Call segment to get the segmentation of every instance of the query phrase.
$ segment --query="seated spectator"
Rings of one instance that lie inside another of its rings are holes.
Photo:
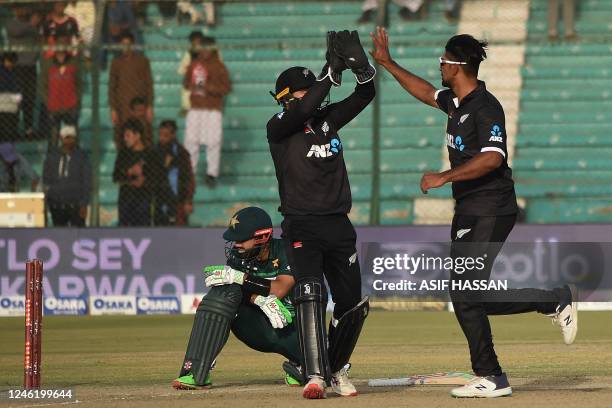
[[[160,188],[156,200],[156,225],[188,225],[188,218],[193,210],[193,198],[195,187],[195,180],[191,166],[189,154],[176,138],[177,126],[174,120],[165,120],[160,123],[159,136],[159,144],[155,147],[162,161],[166,182],[160,181]]]
[[[42,29],[46,44],[51,47],[56,43],[58,37],[66,37],[69,39],[69,43],[75,44],[80,40],[79,27],[75,18],[68,16],[65,12],[67,5],[67,1],[58,1],[53,3],[52,10],[47,16],[42,25]],[[43,55],[47,58],[53,57],[53,49],[51,48],[46,51]]]
[[[7,52],[2,55],[2,64],[0,68],[0,142],[12,142],[18,139],[19,129],[19,115],[20,103],[22,99],[22,95],[18,85],[15,70],[15,65],[17,61],[17,54],[13,52]]]
[[[87,155],[78,147],[76,129],[72,126],[66,126],[61,129],[60,134],[62,145],[60,149],[53,149],[49,151],[43,166],[43,185],[47,207],[50,211],[54,226],[61,226],[84,227],[87,215],[87,207],[89,203],[91,190],[91,167]]]
[[[50,130],[49,147],[57,147],[59,130],[62,125],[77,126],[82,83],[78,57],[73,56],[68,50],[68,37],[59,35],[53,58],[42,61],[41,65],[40,86],[41,100],[45,104],[49,118]]]
[[[21,154],[17,153],[14,143],[0,143],[0,192],[6,192],[15,193],[20,191],[20,187],[24,180],[30,180],[30,187],[32,192],[36,191],[39,181],[39,177],[30,164]]]
[[[132,7],[135,14],[138,20],[139,24],[144,25],[142,26],[149,24],[148,19],[147,10],[150,4],[154,4],[156,5],[160,15],[163,18],[170,18],[176,16],[177,2],[175,1],[162,1],[156,0],[152,1],[148,0],[141,0],[136,2],[132,2]],[[159,25],[163,24],[163,20],[156,23]]]
[[[222,139],[222,114],[223,98],[231,91],[231,84],[227,69],[219,57],[218,51],[214,45],[214,38],[204,36],[203,47],[197,53],[197,57],[190,64],[185,75],[183,85],[191,92],[190,99],[191,106],[186,118],[186,129],[185,146],[191,157],[192,167],[196,174],[199,157],[200,145],[204,144],[207,148],[207,170],[206,183],[210,188],[214,188],[219,174]]]
[[[161,160],[159,156],[152,148],[146,147],[142,141],[144,130],[142,124],[137,119],[130,119],[122,126],[122,133],[124,137],[124,147],[119,150],[113,172],[113,181],[119,184],[118,210],[120,226],[150,226],[152,221],[151,215],[154,194],[157,190],[159,182],[164,179]]]
[[[104,32],[104,41],[108,44],[118,44],[122,39],[122,35],[127,32],[132,33],[132,38],[136,40],[137,43],[141,43],[140,33],[138,27],[132,8],[129,2],[122,0],[118,1],[114,0],[107,3],[106,8],[106,26]]]
[[[414,21],[422,19],[426,14],[426,2],[429,0],[393,0],[396,4],[400,6],[399,15],[405,21]],[[378,0],[365,0],[362,6],[363,13],[357,21],[360,24],[371,22],[375,19],[376,12],[378,5]],[[445,0],[445,17],[450,22],[455,22],[458,20],[461,3],[461,0]]]
[[[575,27],[575,0],[563,0],[564,37],[568,40],[572,40],[576,38]],[[549,0],[548,5],[548,36],[550,40],[554,40],[558,39],[558,28],[557,28],[559,17],[560,0]]]
[[[108,98],[111,110],[111,120],[116,129],[120,129],[121,125],[129,119],[132,113],[130,103],[136,98],[140,98],[144,100],[146,104],[146,118],[147,122],[152,123],[153,119],[153,82],[149,59],[139,52],[135,52],[132,48],[134,41],[133,35],[126,31],[122,36],[121,42],[123,49],[122,54],[114,58],[111,67],[109,78],[108,93]],[[120,139],[122,135],[114,140]]]
[[[182,19],[183,16],[188,16],[191,24],[196,25],[202,23],[202,13],[193,5],[191,0],[183,0],[177,2],[177,7],[179,11],[179,19]],[[205,17],[205,24],[209,26],[216,26],[215,6],[213,2],[202,1],[203,5]]]
[[[30,50],[19,51],[15,73],[18,87],[21,91],[23,98],[21,105],[21,110],[23,113],[23,121],[26,137],[31,138],[34,133],[34,111],[36,96],[37,74],[37,62],[39,53],[34,49],[40,46],[40,42],[41,38],[37,27],[38,21],[37,15],[33,14],[31,9],[22,4],[16,3],[13,8],[14,16],[5,26],[10,47],[22,47]]]

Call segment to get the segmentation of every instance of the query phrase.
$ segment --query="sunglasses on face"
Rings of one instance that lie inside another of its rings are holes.
[[[441,57],[439,57],[439,62],[441,66],[446,64],[453,65],[467,65],[467,62],[453,61],[448,60],[444,59]]]

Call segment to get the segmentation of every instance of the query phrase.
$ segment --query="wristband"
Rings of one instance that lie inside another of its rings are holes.
[[[267,279],[254,276],[250,274],[246,274],[243,282],[242,286],[247,293],[255,294],[263,296],[268,296],[270,293],[271,281]]]

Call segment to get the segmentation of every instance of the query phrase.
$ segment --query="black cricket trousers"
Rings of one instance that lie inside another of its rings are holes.
[[[537,311],[546,314],[554,313],[559,302],[559,295],[551,290],[529,289],[509,289],[508,291],[486,294],[474,291],[450,291],[456,317],[468,341],[473,372],[478,376],[502,375],[502,371],[495,352],[488,315],[507,315]],[[476,279],[489,279],[494,261],[515,224],[517,215],[495,216],[478,216],[454,215],[451,232],[451,257],[478,257],[487,254],[482,271],[474,269],[460,273],[453,271],[450,278],[454,281],[460,281]]]
[[[281,226],[286,251],[291,268],[297,282],[304,280],[317,280],[323,283],[323,277],[327,280],[335,307],[334,312],[334,318],[338,318],[358,304],[361,299],[361,277],[356,248],[356,233],[347,215],[326,215],[324,216],[285,216]]]

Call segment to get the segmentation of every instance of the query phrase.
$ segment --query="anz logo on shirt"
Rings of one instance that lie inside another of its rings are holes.
[[[342,145],[341,141],[337,138],[332,138],[329,143],[322,145],[317,145],[313,144],[305,157],[325,158],[333,156],[338,154],[342,149]]]
[[[502,133],[500,126],[496,125],[494,125],[491,130],[490,132],[491,136],[489,139],[490,142],[503,142]]]
[[[465,149],[465,145],[463,140],[461,136],[454,136],[452,135],[447,133],[446,136],[447,146],[457,150],[462,151]]]

